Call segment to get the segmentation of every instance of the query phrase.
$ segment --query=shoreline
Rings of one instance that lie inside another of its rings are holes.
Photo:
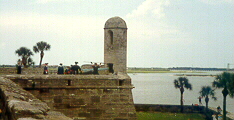
[[[176,74],[173,76],[194,76],[207,77],[216,77],[218,75],[212,75],[198,74]]]
[[[188,71],[184,70],[186,71],[172,70],[173,71],[169,70],[127,70],[127,73],[130,74],[137,75],[137,73],[147,73],[145,74],[150,73],[163,73],[161,74],[166,73],[176,73],[172,76],[189,76],[193,77],[191,76],[207,77],[215,77],[218,75],[216,74],[212,74],[208,73],[211,71]]]
[[[156,71],[151,70],[153,71],[148,70],[150,71],[146,70],[127,70],[127,73],[206,73],[202,71],[171,71],[167,70],[169,71],[165,70],[163,70],[161,71],[162,70],[158,71],[154,70]]]

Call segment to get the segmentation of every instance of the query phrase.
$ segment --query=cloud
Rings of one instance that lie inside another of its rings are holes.
[[[215,5],[220,4],[226,4],[224,3],[230,4],[234,4],[234,0],[199,0],[207,4],[211,4]]]
[[[134,39],[137,40],[151,41],[155,41],[159,42],[164,40],[172,43],[177,42],[182,40],[181,37],[187,37],[188,35],[187,33],[183,33],[179,30],[177,26],[173,26],[167,23],[167,19],[165,11],[166,7],[169,7],[170,3],[169,0],[146,0],[134,10],[126,15],[127,26],[132,29],[129,29],[129,37]],[[174,36],[178,37],[175,39],[172,37]],[[132,22],[127,22],[130,21]]]
[[[6,47],[6,43],[5,42],[1,42],[0,45],[1,49],[4,49]]]
[[[37,0],[36,3],[41,4],[45,4],[51,2],[57,2],[55,1],[59,2],[57,1],[61,2],[65,0]]]
[[[53,2],[54,4],[54,2],[58,3],[67,2],[72,2],[79,1],[77,0],[37,0],[36,3],[40,4],[44,4]],[[103,0],[95,0],[98,1],[105,1]],[[80,1],[81,2],[85,0],[78,0]]]
[[[178,55],[178,51],[177,47],[184,48],[193,42],[192,38],[189,32],[181,30],[180,26],[177,26],[167,22],[169,17],[171,17],[166,15],[165,9],[171,7],[169,0],[163,1],[165,0],[146,0],[134,10],[127,14],[125,20],[129,29],[128,30],[128,45],[132,48],[136,48],[139,50],[133,50],[129,49],[129,53],[135,57],[129,57],[128,62],[130,66],[134,66],[136,58],[141,65],[142,66],[150,66],[151,62],[148,61],[158,61],[154,64],[164,64],[162,60],[167,60],[175,58],[174,56]],[[175,53],[177,55],[171,55]],[[141,58],[148,58],[144,59]]]
[[[67,36],[71,36],[71,34],[75,34],[80,33],[78,34],[86,35],[90,30],[94,32],[93,34],[97,34],[98,29],[103,28],[105,20],[101,17],[79,16],[73,16],[53,15],[42,15],[34,13],[26,12],[13,12],[15,13],[2,14],[1,17],[0,22],[0,26],[7,27],[8,27],[8,31],[10,28],[15,29],[13,28],[18,28],[24,31],[33,30],[38,30],[42,32],[63,34],[67,34]],[[104,23],[102,27],[102,24],[99,23]],[[87,26],[92,26],[90,27]]]
[[[127,14],[127,17],[138,17],[147,15],[151,15],[157,17],[157,18],[161,18],[165,16],[164,9],[164,7],[169,5],[171,3],[167,0],[148,0],[144,1],[139,7],[138,5],[138,8],[132,11],[132,13]]]

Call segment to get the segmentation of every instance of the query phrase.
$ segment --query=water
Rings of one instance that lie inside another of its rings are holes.
[[[138,73],[136,74],[129,74],[129,75],[132,79],[132,84],[136,87],[133,89],[133,93],[134,103],[137,104],[167,104],[180,105],[180,91],[174,87],[174,79],[176,79],[180,76],[173,76],[177,73]],[[191,90],[185,89],[184,96],[184,104],[186,105],[199,104],[198,98],[199,96],[199,90],[200,92],[202,86],[212,86],[212,82],[213,82],[215,78],[213,77],[190,76],[189,76],[186,77],[188,78],[190,83],[192,84],[193,90]],[[209,105],[209,107],[213,107],[215,108],[218,106],[223,106],[223,99],[222,92],[221,94],[222,89],[216,89],[215,92],[216,92],[215,96],[217,97],[217,101],[214,101],[214,100],[210,98]],[[227,111],[234,113],[234,99],[227,96]],[[214,75],[222,72],[210,72],[208,73],[200,73],[203,74]],[[205,107],[205,101],[203,97],[202,102]]]

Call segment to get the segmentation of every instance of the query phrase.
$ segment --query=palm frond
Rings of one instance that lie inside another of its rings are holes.
[[[37,46],[33,46],[33,50],[35,53],[39,52],[39,50]]]
[[[37,43],[36,46],[39,52],[40,51],[49,50],[51,47],[47,42],[41,41]]]
[[[192,85],[189,83],[187,78],[185,77],[179,77],[179,78],[174,80],[174,84],[175,88],[179,88],[184,87],[187,89],[192,90]]]
[[[217,99],[217,97],[212,97],[212,98],[215,102]]]
[[[180,88],[180,83],[179,85],[178,79],[177,81],[175,78],[174,83],[175,88]]]
[[[214,97],[215,99],[214,95],[215,97],[215,93],[214,88],[213,90],[211,86],[202,86],[202,87],[200,91],[201,92],[199,92],[202,97],[209,96]]]

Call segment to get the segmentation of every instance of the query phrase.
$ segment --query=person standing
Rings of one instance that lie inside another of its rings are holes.
[[[220,115],[222,110],[220,106],[218,106],[217,109],[218,115],[219,113]]]
[[[43,74],[48,74],[48,63],[45,63],[44,71]]]
[[[70,74],[74,74],[74,69],[73,65],[71,65],[70,70]]]
[[[93,66],[92,64],[93,70],[93,74],[99,75],[98,70],[98,68],[100,68],[99,64],[98,66],[96,62]]]
[[[198,97],[199,101],[199,105],[203,105],[201,101],[202,97],[200,96]]]
[[[58,66],[58,70],[57,74],[64,74],[64,66],[63,68],[62,64],[61,62],[59,68]]]
[[[19,59],[17,63],[17,74],[21,74],[21,67],[22,63],[20,59]]]
[[[67,68],[65,70],[65,74],[70,74],[70,70],[71,71],[69,66],[67,66]]]
[[[78,66],[78,62],[75,62],[75,66],[74,64],[72,69],[74,70],[74,74],[78,74],[81,73],[81,69],[79,65]]]

